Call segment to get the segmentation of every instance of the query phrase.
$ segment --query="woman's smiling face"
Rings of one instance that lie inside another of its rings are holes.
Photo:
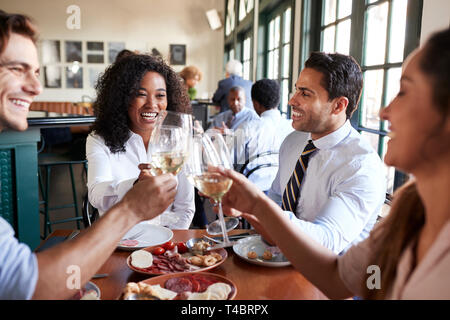
[[[166,110],[167,106],[167,98],[166,83],[164,77],[157,72],[149,71],[143,77],[141,81],[140,86],[135,98],[132,101],[128,109],[128,114],[130,121],[130,130],[139,135],[149,137],[155,125],[157,117],[160,111]]]

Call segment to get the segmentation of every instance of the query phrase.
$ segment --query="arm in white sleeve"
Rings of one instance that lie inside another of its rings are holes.
[[[122,199],[125,194],[132,188],[133,184],[137,177],[120,181],[115,181],[112,173],[114,169],[111,165],[110,158],[110,152],[108,148],[100,137],[89,135],[86,144],[86,155],[88,162],[88,183],[87,183],[89,199],[90,203],[102,213],[106,211]]]
[[[275,202],[281,207],[282,205],[282,193],[280,185],[280,168],[279,166],[277,173],[273,182],[272,183],[271,187],[268,192],[268,197]],[[279,162],[281,165],[281,160],[279,156]]]
[[[331,195],[313,222],[305,221],[297,218],[292,212],[288,212],[289,218],[305,232],[318,242],[336,253],[340,253],[361,234],[365,226],[372,217],[376,216],[384,200],[385,192],[384,178],[375,170],[370,166],[364,166],[364,168],[357,164],[350,164],[352,171],[345,179],[340,180],[338,184],[334,187]]]
[[[177,192],[175,199],[173,203],[161,216],[161,220],[162,224],[172,229],[188,229],[191,223],[194,216],[195,210],[194,192],[194,188],[189,182],[183,170],[177,176],[178,181]]]

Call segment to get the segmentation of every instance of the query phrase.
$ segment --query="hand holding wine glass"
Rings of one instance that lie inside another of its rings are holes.
[[[238,222],[237,218],[229,218],[226,224],[223,214],[221,202],[222,197],[228,192],[232,184],[232,180],[218,173],[209,170],[211,166],[216,167],[220,166],[231,169],[232,165],[231,157],[225,142],[220,134],[216,133],[209,133],[211,134],[196,135],[193,139],[190,157],[185,166],[187,175],[189,180],[199,191],[212,199],[219,207],[219,219],[208,225],[207,230],[208,234],[218,234],[222,233],[225,245],[230,244],[228,237],[227,232],[237,226]]]

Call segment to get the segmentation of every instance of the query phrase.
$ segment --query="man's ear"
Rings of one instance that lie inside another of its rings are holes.
[[[342,112],[346,113],[345,112],[348,105],[349,101],[347,97],[342,96],[334,99],[335,100],[333,106],[332,113],[336,115]]]

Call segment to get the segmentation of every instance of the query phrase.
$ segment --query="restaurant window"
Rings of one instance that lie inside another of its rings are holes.
[[[235,27],[235,1],[233,0],[228,0],[227,3],[226,15],[225,26],[225,36],[229,36],[233,31]]]
[[[239,0],[239,21],[241,21],[253,10],[254,4],[254,0]]]
[[[361,66],[364,78],[364,86],[359,107],[351,119],[352,124],[362,135],[368,139],[381,158],[384,159],[389,139],[387,135],[388,124],[380,119],[379,114],[381,108],[388,105],[398,92],[403,60],[419,43],[418,32],[421,22],[422,0],[304,0],[303,9],[301,65],[303,66],[311,51],[337,52],[353,56]],[[405,181],[405,175],[390,167],[385,166],[389,193]]]
[[[241,60],[243,67],[243,78],[248,80],[252,80],[252,74],[251,70],[252,70],[251,66],[252,62],[252,51],[251,49],[252,45],[251,41],[252,39],[251,35],[247,35],[249,36],[246,36],[242,43],[241,50],[242,48],[242,56]]]
[[[321,29],[321,51],[328,52],[337,52],[348,55],[350,51],[350,39],[352,4],[352,0],[325,0],[323,10]]]
[[[270,79],[274,79],[279,81],[281,88],[281,95],[280,110],[284,115],[288,115],[288,108],[289,92],[291,68],[291,54],[292,10],[290,5],[280,7],[269,16],[267,27],[267,38],[266,61],[266,77]]]

